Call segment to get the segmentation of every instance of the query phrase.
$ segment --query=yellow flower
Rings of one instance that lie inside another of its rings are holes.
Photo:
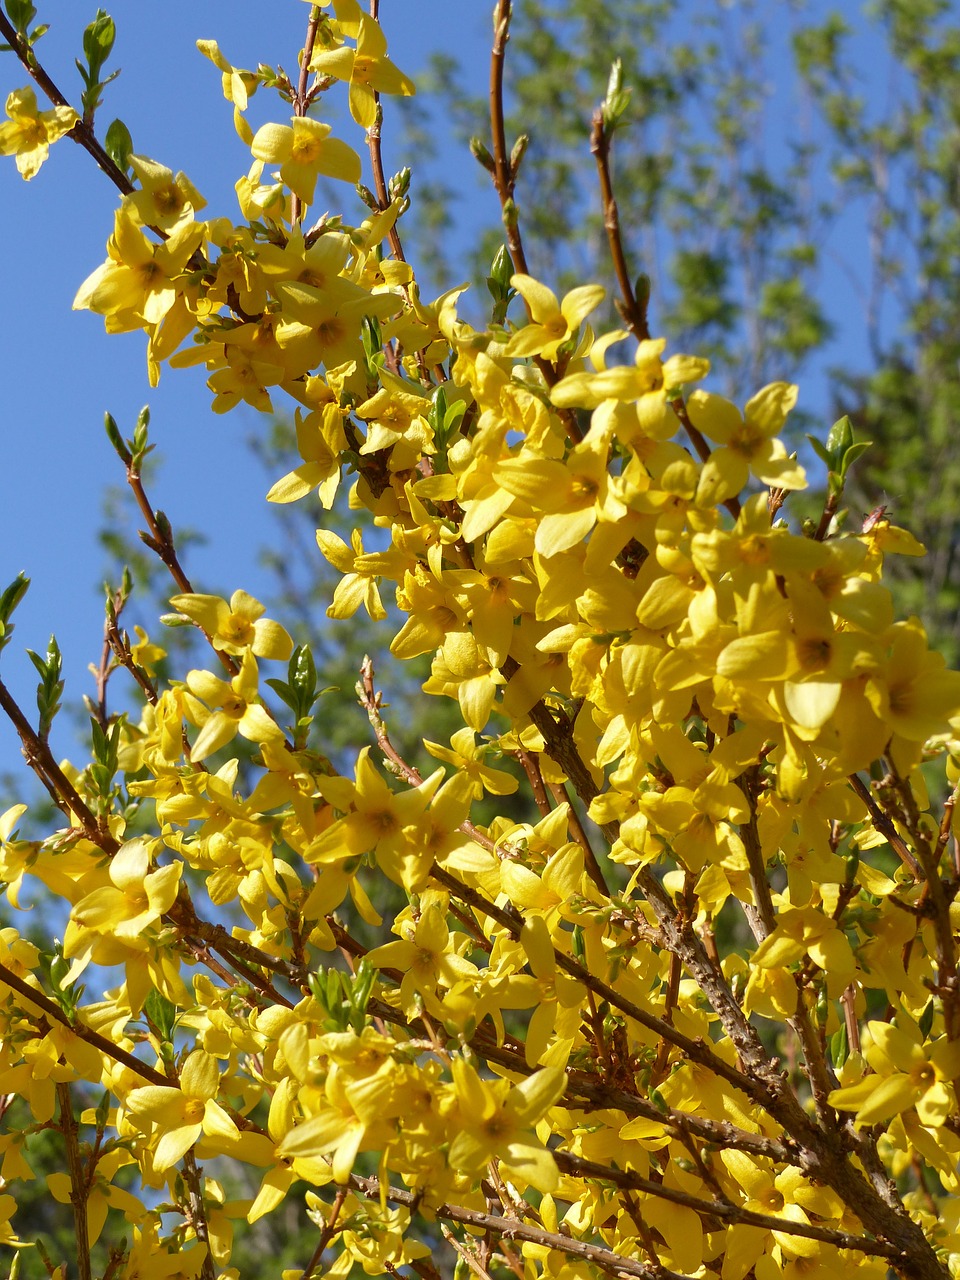
[[[204,208],[207,203],[181,171],[175,177],[172,170],[146,157],[131,155],[130,162],[140,181],[142,189],[127,197],[130,206],[134,208],[143,223],[168,232],[183,222],[193,221],[194,213]]]
[[[77,112],[71,107],[59,106],[47,111],[39,111],[34,91],[30,87],[12,91],[7,97],[5,108],[9,121],[0,124],[0,154],[16,156],[17,168],[25,180],[30,180],[37,172],[48,156],[50,144],[69,132],[79,120]]]
[[[804,469],[788,456],[785,447],[777,437],[797,399],[798,390],[795,385],[779,382],[764,387],[746,403],[742,416],[732,403],[717,395],[701,391],[694,391],[688,399],[688,411],[692,422],[705,436],[721,445],[704,464],[698,488],[698,503],[703,506],[712,506],[742,491],[751,473],[763,484],[791,490],[803,488],[806,482]]]
[[[418,922],[406,921],[401,927],[402,939],[379,946],[367,954],[368,961],[380,968],[396,968],[404,972],[400,990],[402,1008],[410,1016],[417,1011],[417,994],[426,997],[430,1010],[436,1007],[435,994],[438,983],[451,988],[461,981],[478,978],[477,967],[465,959],[450,946],[450,933],[442,910],[436,902],[431,902],[424,909]]]
[[[207,671],[195,670],[188,673],[186,682],[188,690],[215,710],[203,718],[201,731],[191,749],[191,759],[195,762],[202,761],[228,743],[239,733],[250,741],[262,743],[283,737],[282,732],[259,701],[256,662],[250,649],[243,652],[240,672],[228,683],[217,678]]]
[[[159,1173],[176,1164],[204,1133],[218,1140],[218,1146],[231,1145],[239,1141],[239,1132],[235,1123],[216,1100],[220,1080],[217,1059],[201,1050],[195,1050],[187,1056],[180,1073],[180,1087],[152,1085],[132,1090],[125,1100],[126,1110],[138,1124],[144,1123],[154,1135],[159,1134],[153,1154],[153,1167]]]
[[[396,852],[402,845],[404,828],[414,822],[422,812],[441,775],[440,770],[420,787],[395,794],[388,786],[369,759],[369,747],[364,747],[358,755],[356,767],[356,784],[342,777],[321,777],[316,779],[316,785],[324,799],[346,815],[324,831],[304,849],[303,856],[308,863],[326,862],[359,856],[372,850],[378,857]]]
[[[288,660],[294,644],[285,629],[280,624],[262,617],[265,606],[242,590],[236,590],[228,602],[220,597],[198,594],[183,594],[172,597],[170,603],[174,608],[188,617],[204,630],[218,650],[234,655],[241,655],[248,649],[257,657],[280,660]]]
[[[612,522],[625,515],[625,507],[615,494],[617,485],[608,475],[606,449],[586,440],[572,449],[565,462],[539,457],[530,450],[524,450],[516,457],[504,459],[494,470],[494,479],[506,490],[543,512],[535,539],[535,548],[540,555],[549,558],[576,545],[588,535],[599,519]]]
[[[675,434],[678,424],[667,404],[667,392],[684,384],[702,379],[709,371],[709,361],[678,353],[665,361],[661,359],[666,346],[666,339],[646,339],[638,344],[633,368],[628,366],[603,367],[604,348],[594,355],[595,372],[581,371],[566,375],[551,391],[550,399],[555,406],[595,409],[607,400],[636,404],[636,424],[631,429],[619,423],[618,433],[631,440],[635,432],[661,440]]]
[[[72,915],[75,921],[87,929],[124,938],[135,938],[170,909],[177,896],[183,864],[178,862],[150,871],[151,859],[146,842],[138,838],[125,843],[114,856],[109,865],[110,885],[97,889],[83,897],[75,906]]]
[[[327,530],[317,529],[316,536],[319,548],[327,560],[343,575],[335,590],[333,600],[327,611],[327,616],[334,618],[350,618],[363,605],[372,620],[384,620],[387,615],[379,594],[376,574],[365,572],[362,563],[365,559],[361,531],[353,530],[350,548],[337,535]]]
[[[327,510],[332,506],[340,480],[341,464],[339,455],[332,450],[328,441],[329,435],[342,432],[340,409],[332,392],[328,391],[329,401],[321,408],[304,415],[299,408],[295,412],[295,424],[298,453],[303,460],[302,464],[275,482],[267,494],[267,500],[276,503],[288,503],[298,500],[316,487],[322,505]]]
[[[866,694],[875,712],[897,734],[910,741],[922,742],[935,733],[945,731],[948,720],[960,713],[960,673],[948,669],[942,654],[928,650],[926,634],[919,621],[915,618],[893,624],[883,638],[889,647],[884,677],[867,683]]]
[[[513,775],[486,765],[483,759],[493,744],[476,745],[474,730],[466,727],[455,732],[450,739],[450,749],[429,740],[424,740],[424,748],[436,758],[454,765],[458,773],[470,779],[472,797],[476,799],[482,798],[484,790],[497,795],[508,795],[517,791],[519,783]]]
[[[305,117],[293,117],[291,127],[270,123],[261,127],[252,140],[251,151],[258,160],[280,165],[280,179],[305,203],[312,203],[317,177],[321,175],[354,183],[360,181],[361,165],[358,154],[343,141],[330,137],[331,126]]]
[[[605,296],[605,289],[599,285],[580,286],[567,293],[561,304],[552,291],[528,275],[515,273],[510,282],[527,304],[531,321],[515,333],[504,349],[506,355],[522,357],[540,354],[546,360],[553,360],[560,346],[578,333],[581,324],[588,314],[598,306]]]
[[[88,309],[108,317],[124,316],[130,312],[136,323],[159,324],[173,307],[180,292],[175,283],[203,239],[204,225],[190,221],[182,222],[163,244],[157,245],[148,240],[136,222],[132,208],[125,204],[115,213],[115,231],[108,244],[108,260],[95,270],[80,287],[73,303],[73,309]]]
[[[483,1081],[474,1068],[459,1057],[452,1064],[456,1101],[450,1118],[452,1137],[448,1157],[451,1166],[466,1173],[479,1175],[491,1159],[499,1160],[511,1178],[524,1181],[542,1192],[553,1192],[560,1180],[553,1157],[533,1133],[536,1124],[564,1092],[565,1072],[555,1067],[542,1068],[513,1087],[507,1080]]]
[[[142,1206],[139,1200],[127,1190],[114,1185],[112,1180],[119,1168],[132,1160],[128,1152],[115,1150],[98,1159],[94,1176],[90,1186],[86,1209],[87,1213],[88,1241],[91,1246],[99,1238],[106,1222],[108,1209],[112,1208],[124,1211],[130,1220],[135,1220],[142,1215]],[[54,1172],[47,1175],[46,1185],[53,1198],[61,1204],[69,1205],[72,1188],[70,1176],[67,1172]]]
[[[960,1045],[944,1039],[925,1045],[916,1024],[904,1019],[904,1026],[874,1021],[867,1024],[863,1052],[874,1073],[829,1095],[829,1104],[842,1110],[854,1111],[856,1124],[870,1125],[885,1122],[901,1112],[915,1107],[922,1125],[938,1128],[957,1108],[952,1082],[960,1073]]]
[[[310,70],[322,76],[331,76],[349,83],[349,104],[352,118],[367,130],[374,124],[376,117],[376,105],[375,92],[411,96],[415,94],[415,84],[386,57],[387,44],[382,31],[378,24],[365,15],[360,15],[356,51],[343,47],[331,50],[320,50],[314,53],[310,65]]]

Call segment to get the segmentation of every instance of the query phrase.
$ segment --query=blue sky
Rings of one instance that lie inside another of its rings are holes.
[[[202,529],[208,545],[192,550],[186,565],[198,590],[246,588],[256,594],[269,586],[257,557],[269,528],[264,495],[269,483],[244,442],[257,423],[253,411],[242,409],[224,417],[213,416],[202,370],[164,370],[158,389],[147,385],[143,335],[106,336],[100,317],[70,310],[78,285],[102,260],[118,195],[83,150],[64,139],[32,183],[23,183],[10,160],[0,160],[0,230],[6,310],[0,345],[0,377],[3,387],[3,500],[0,504],[0,589],[23,569],[33,585],[18,613],[16,638],[2,657],[2,676],[29,713],[33,707],[35,676],[22,649],[42,650],[55,630],[64,653],[69,699],[94,689],[85,667],[100,655],[103,601],[97,585],[108,564],[97,542],[104,485],[122,483],[122,470],[102,431],[104,410],[130,435],[139,407],[151,403],[153,439],[165,461],[150,494],[177,527]],[[101,133],[116,114],[129,125],[136,151],[185,172],[209,201],[203,216],[238,216],[233,185],[251,164],[249,152],[236,136],[217,70],[195,48],[196,38],[214,38],[234,64],[253,67],[261,60],[294,73],[309,9],[303,0],[163,0],[118,0],[109,7],[119,30],[112,66],[123,68],[97,118]],[[393,59],[416,79],[434,49],[453,49],[479,93],[485,92],[491,29],[489,0],[382,0],[381,15]],[[70,100],[79,101],[79,78],[72,64],[95,6],[71,0],[37,0],[41,18],[53,25],[37,51]],[[476,162],[446,147],[442,160],[467,172],[456,233],[497,216],[493,193],[476,183]],[[383,148],[388,173],[417,159],[402,153],[387,101]],[[254,127],[268,118],[283,121],[288,113],[276,97],[260,91],[249,114]],[[858,221],[841,228],[833,250],[855,259],[864,252]],[[0,773],[20,767],[13,729],[0,722]],[[10,54],[0,57],[0,89],[4,95],[28,79]],[[849,327],[832,355],[860,361],[856,327]],[[362,137],[343,111],[335,128],[365,155]],[[70,728],[62,724],[54,745],[63,755],[75,750]],[[841,310],[849,283],[837,276],[832,311]],[[805,392],[804,404],[826,396],[822,375]],[[346,187],[343,207],[348,216],[363,216]]]

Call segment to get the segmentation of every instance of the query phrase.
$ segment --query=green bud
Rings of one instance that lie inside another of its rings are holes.
[[[479,137],[471,137],[469,144],[470,150],[473,155],[489,173],[494,173],[496,168],[495,163],[489,151]]]
[[[529,135],[525,134],[521,134],[517,139],[511,151],[510,160],[510,167],[511,175],[515,178],[525,153],[529,145],[530,139]]]

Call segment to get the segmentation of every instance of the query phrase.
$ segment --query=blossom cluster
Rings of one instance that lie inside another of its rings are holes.
[[[297,457],[268,498],[332,507],[342,482],[373,518],[375,539],[317,529],[317,550],[340,574],[329,618],[402,619],[389,644],[398,659],[430,658],[423,694],[455,702],[463,725],[447,743],[426,743],[437,769],[425,775],[395,755],[369,684],[360,688],[378,738],[343,776],[290,715],[305,653],[252,596],[177,591],[171,607],[210,640],[210,666],[155,681],[163,647],[144,636],[126,652],[141,710],[116,724],[117,786],[105,796],[96,765],[63,768],[72,825],[38,841],[18,836],[24,805],[0,817],[0,873],[14,914],[41,885],[70,915],[53,963],[12,924],[0,931],[0,1082],[29,1106],[30,1124],[0,1136],[5,1183],[31,1178],[29,1134],[72,1112],[91,1140],[50,1192],[68,1200],[83,1159],[89,1241],[122,1215],[128,1244],[118,1276],[230,1276],[234,1234],[282,1206],[302,1183],[329,1277],[387,1273],[428,1256],[439,1219],[489,1227],[493,1199],[503,1254],[525,1278],[677,1274],[733,1280],[922,1272],[920,1243],[958,1272],[960,1005],[955,944],[956,841],[948,792],[960,774],[960,674],[948,670],[915,618],[899,619],[882,575],[884,556],[923,550],[889,520],[801,529],[790,508],[806,469],[783,441],[799,391],[785,381],[751,389],[736,404],[715,391],[706,359],[668,351],[666,339],[598,323],[605,290],[588,283],[560,297],[515,264],[499,280],[510,310],[479,329],[458,315],[458,287],[427,303],[392,240],[408,202],[402,185],[356,226],[329,215],[306,229],[319,177],[357,182],[361,158],[324,123],[305,114],[252,131],[243,112],[270,75],[235,69],[213,41],[201,45],[219,70],[253,166],[236,184],[241,219],[210,217],[194,184],[147,157],[131,157],[137,187],[120,201],[105,261],[79,289],[75,305],[102,314],[110,332],[145,331],[151,381],[164,364],[205,366],[215,411],[295,409]],[[374,21],[350,0],[319,17],[305,65],[323,82],[347,82],[351,114],[367,130],[378,120],[380,93],[412,93]],[[533,799],[526,821],[495,811],[521,780]],[[252,1194],[234,1195],[224,1168],[252,1169]],[[4,1242],[17,1243],[13,1205],[0,1198]],[[897,1209],[879,1185],[888,1174],[908,1187]],[[388,923],[380,917],[388,881],[400,905]]]

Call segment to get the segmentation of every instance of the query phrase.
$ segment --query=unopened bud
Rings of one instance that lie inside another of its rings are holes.
[[[493,159],[488,150],[479,137],[471,137],[469,145],[472,154],[490,174],[495,173],[495,164]]]

